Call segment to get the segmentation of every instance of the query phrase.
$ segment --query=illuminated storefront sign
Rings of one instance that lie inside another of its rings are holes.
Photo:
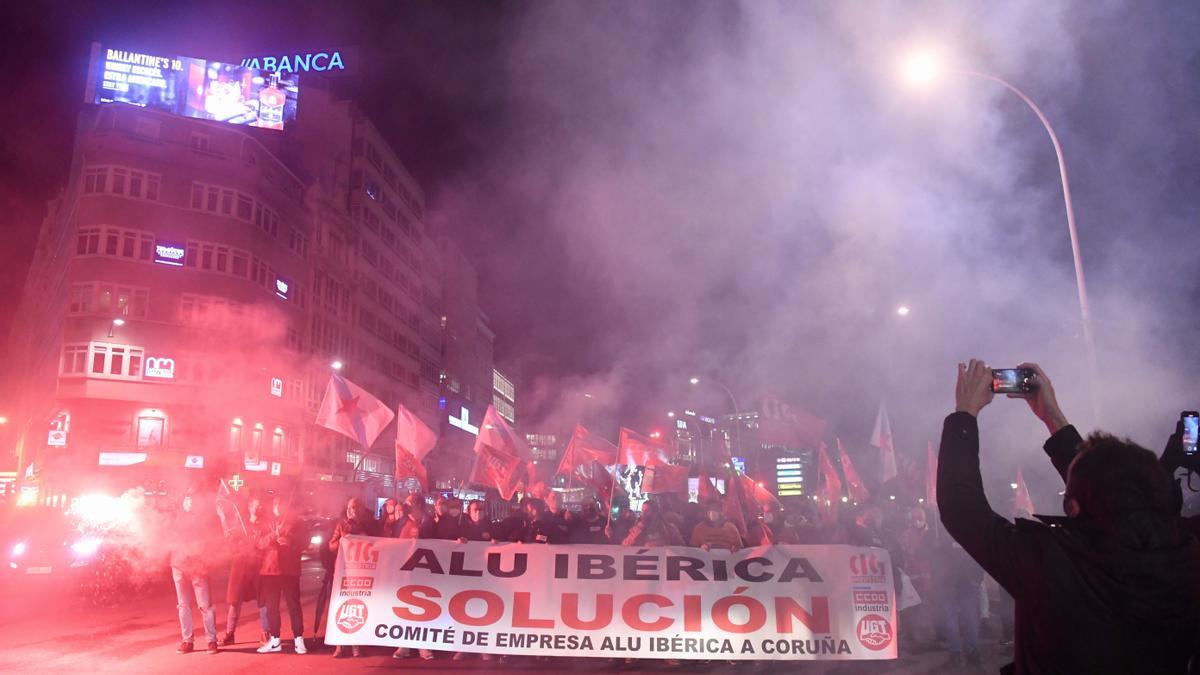
[[[99,452],[99,465],[104,466],[129,466],[145,462],[147,458],[147,453],[123,452]]]
[[[341,50],[307,52],[298,54],[254,57],[242,59],[241,65],[247,68],[272,72],[287,73],[344,71],[346,68]]]
[[[281,476],[281,462],[271,462],[270,473],[273,476]]]
[[[797,457],[779,457],[776,462],[777,496],[794,496],[803,494],[803,467],[802,460]]]
[[[281,378],[273,377],[270,381],[270,395],[277,397],[282,397],[283,389],[283,382]]]
[[[289,299],[291,284],[284,278],[277,276],[275,280],[275,294],[282,299],[286,300]]]
[[[468,409],[464,406],[460,406],[461,411],[460,416],[456,418],[454,415],[449,415],[448,420],[450,425],[465,431],[473,435],[478,435],[479,431],[479,427],[475,425],[470,424],[469,420],[470,414]]]
[[[196,455],[187,455],[184,464],[185,468],[191,468],[202,469],[204,466],[204,457]]]
[[[186,117],[281,130],[295,119],[298,91],[296,74],[179,56],[161,56],[104,47],[94,42],[84,102],[95,104],[119,102]]]
[[[167,379],[174,379],[175,371],[175,363],[172,358],[162,357],[147,357],[145,360],[144,373],[144,377],[148,378]]]
[[[66,447],[70,421],[70,413],[65,410],[59,410],[51,420],[48,434],[47,445],[51,447]]]
[[[184,266],[184,259],[186,250],[183,244],[172,242],[156,241],[155,250],[154,263],[180,267]]]

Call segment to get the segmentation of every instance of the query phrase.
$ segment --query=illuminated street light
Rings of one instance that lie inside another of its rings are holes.
[[[843,503],[847,503],[848,501],[848,497],[844,496],[841,497],[841,502]]]
[[[1097,387],[1097,367],[1094,342],[1080,247],[1064,154],[1056,134],[1046,116],[1031,98],[1013,84],[999,77],[970,69],[946,66],[945,61],[937,52],[927,50],[911,54],[902,65],[902,77],[908,85],[916,87],[928,87],[947,73],[967,75],[1000,85],[1019,98],[1033,111],[1049,136],[1057,159],[1073,259],[1085,352],[1089,370],[1092,410],[1095,420],[1099,422],[1100,414]]]
[[[696,385],[700,383],[700,378],[694,376],[689,379],[689,383],[692,385]]]
[[[1014,490],[1018,489],[1018,484],[1014,482],[1015,483],[1010,483],[1010,488]]]
[[[115,318],[112,322],[113,325],[119,327],[124,325],[126,321],[122,318]]]
[[[340,371],[343,367],[343,362],[339,360],[334,360],[330,365],[332,369],[336,371]]]
[[[7,424],[8,420],[9,419],[5,416],[0,416],[0,425],[4,425]]]
[[[906,316],[910,313],[910,309],[907,305],[902,305],[897,308],[897,314],[900,316]]]
[[[676,415],[674,411],[669,411],[666,415],[670,418],[674,418]]]

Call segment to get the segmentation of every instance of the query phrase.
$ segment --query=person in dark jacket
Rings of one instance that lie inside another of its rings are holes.
[[[499,540],[497,527],[498,523],[493,522],[488,515],[485,502],[481,500],[474,500],[467,506],[467,513],[468,519],[464,527],[463,538],[468,541],[481,541],[494,543]]]
[[[327,543],[321,550],[321,560],[324,571],[322,588],[318,595],[314,624],[314,636],[321,626],[322,615],[330,602],[336,558],[342,538],[347,535],[371,535],[370,528],[366,510],[357,498],[350,498],[346,505],[343,518],[335,524]],[[333,656],[338,659],[346,655],[346,650],[340,645],[335,648]],[[356,645],[351,647],[350,653],[356,658],[362,655],[361,647]]]
[[[421,528],[419,538],[426,539],[458,540],[464,536],[465,531],[464,516],[462,512],[461,500],[453,497],[440,497],[435,504],[435,514],[433,518],[427,518]]]
[[[582,506],[580,517],[571,521],[568,533],[568,544],[610,544],[611,529],[608,525],[605,518],[601,517],[599,508],[595,502],[587,502]]]
[[[1022,364],[1035,370],[1036,391],[1024,397],[1052,434],[1045,448],[1067,480],[1063,503],[1067,518],[1042,517],[1040,522],[1018,519],[1015,524],[996,514],[988,503],[980,477],[978,415],[993,399],[991,371],[981,360],[959,365],[955,411],[945,419],[939,455],[937,482],[938,506],[945,529],[1015,600],[1015,633],[1013,673],[1184,673],[1200,635],[1200,543],[1181,529],[1170,481],[1152,452],[1104,434],[1094,434],[1083,444],[1058,407],[1052,383],[1035,364]],[[1079,451],[1064,469],[1059,462],[1068,446]]]
[[[240,617],[242,605],[246,602],[254,602],[260,618],[260,643],[265,644],[269,639],[269,624],[265,606],[258,603],[258,573],[260,566],[259,555],[255,545],[256,539],[255,533],[262,524],[263,512],[261,501],[253,497],[247,505],[247,519],[244,525],[245,529],[238,528],[227,533],[226,541],[231,561],[226,597],[228,605],[226,631],[221,640],[221,646],[233,645],[236,641],[235,631]]]
[[[549,519],[546,515],[546,506],[543,500],[531,497],[524,497],[521,502],[521,520],[515,524],[510,534],[510,541],[516,542],[545,544],[550,543],[564,543],[551,541],[552,531]]]
[[[982,665],[982,658],[978,648],[978,643],[981,615],[980,590],[984,575],[983,570],[957,542],[949,540],[943,542],[933,559],[934,575],[937,580],[936,589],[924,595],[922,605],[927,603],[936,605],[938,622],[951,653],[947,665],[952,668],[977,667]]]
[[[387,498],[384,503],[373,534],[380,537],[393,538],[398,537],[400,528],[404,515],[403,511],[398,502],[395,498]]]
[[[281,596],[287,604],[296,653],[303,654],[308,652],[303,637],[303,621],[299,587],[301,553],[309,542],[303,522],[295,516],[281,497],[277,496],[273,499],[272,518],[259,535],[257,546],[262,554],[260,573],[260,602],[267,608],[270,631],[270,640],[256,651],[260,653],[281,652],[281,619],[279,607]]]
[[[194,496],[190,491],[183,497],[181,505],[172,522],[170,554],[169,562],[177,596],[179,622],[183,640],[176,652],[185,653],[193,652],[194,634],[192,603],[193,597],[202,617],[207,643],[207,653],[214,654],[218,653],[215,610],[211,600],[208,559],[212,552],[214,528],[204,521],[194,508]]]

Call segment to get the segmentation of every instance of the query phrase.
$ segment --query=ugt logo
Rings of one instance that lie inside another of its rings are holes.
[[[884,574],[885,563],[882,563],[874,553],[862,553],[850,557],[849,564],[851,574],[855,576],[874,576]]]
[[[879,651],[885,649],[891,644],[893,637],[892,629],[887,619],[877,614],[868,614],[859,621],[856,628],[856,636],[863,646],[873,651]]]
[[[375,569],[379,559],[379,553],[375,548],[375,542],[358,540],[356,541],[344,541],[342,545],[346,560],[345,569],[356,569],[360,570]]]
[[[362,600],[352,599],[345,602],[339,609],[336,616],[336,625],[342,632],[347,634],[356,632],[365,625],[367,618],[367,607]]]

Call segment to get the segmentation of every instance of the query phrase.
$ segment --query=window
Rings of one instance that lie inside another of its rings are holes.
[[[76,255],[94,255],[98,253],[100,233],[100,228],[80,228],[77,232],[77,242]]]
[[[125,195],[125,188],[128,172],[125,168],[113,167],[112,170],[112,186],[111,193],[119,195]]]
[[[132,258],[136,257],[138,233],[127,230],[122,230],[121,257]]]
[[[240,452],[242,448],[243,430],[243,425],[234,423],[230,426],[229,446],[228,450],[233,453]]]
[[[106,192],[107,167],[98,167],[96,168],[90,168],[85,171],[84,182],[84,194],[94,194]]]
[[[252,221],[253,201],[249,196],[242,194],[238,194],[237,199],[237,209],[236,214],[238,218],[247,221]]]
[[[190,136],[189,144],[192,149],[201,152],[210,152],[210,144],[211,140],[208,135],[193,132]]]
[[[140,234],[139,251],[138,258],[143,261],[152,261],[154,257],[154,237],[147,233]]]
[[[108,346],[93,345],[91,351],[92,355],[90,373],[94,374],[102,375],[106,373],[106,365]]]
[[[64,345],[61,373],[64,375],[85,375],[87,362],[88,348],[87,344]]]
[[[113,306],[113,287],[109,285],[101,285],[97,297],[97,308],[100,312],[107,313],[111,311]]]
[[[91,308],[92,296],[94,292],[94,287],[90,284],[76,284],[69,287],[68,300],[68,314],[85,314],[89,312]]]
[[[105,246],[104,251],[105,255],[115,256],[117,254],[119,246],[119,238],[120,234],[119,230],[109,228],[105,230]]]
[[[151,450],[160,449],[163,444],[163,437],[165,426],[165,420],[157,417],[139,417],[137,421],[137,448],[140,450]]]
[[[249,267],[249,257],[246,252],[234,249],[232,253],[231,264],[231,271],[233,275],[242,278],[247,278]]]

